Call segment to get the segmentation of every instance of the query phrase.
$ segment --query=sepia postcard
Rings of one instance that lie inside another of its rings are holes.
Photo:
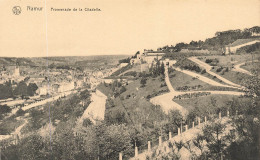
[[[260,155],[260,0],[254,0],[0,0],[0,160],[260,160]]]

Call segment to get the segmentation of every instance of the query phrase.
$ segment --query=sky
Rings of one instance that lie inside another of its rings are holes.
[[[45,0],[0,0],[0,57],[31,57],[54,56],[77,56],[100,55],[110,55],[121,54],[132,55],[144,49],[155,49],[167,45],[174,45],[180,42],[189,42],[192,40],[203,40],[214,36],[215,32],[233,29],[242,29],[260,25],[260,0],[155,0],[70,0],[46,0],[47,7],[45,9]],[[81,11],[69,12],[58,12],[50,11],[52,8],[100,8],[101,12],[85,12]],[[21,15],[14,15],[11,9],[15,6],[20,6],[22,10]],[[43,11],[27,11],[27,6],[39,7],[43,7]]]

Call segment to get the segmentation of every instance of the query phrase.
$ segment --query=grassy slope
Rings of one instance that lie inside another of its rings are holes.
[[[223,87],[219,87],[210,85],[202,81],[197,79],[193,79],[192,77],[188,75],[178,71],[175,71],[169,75],[171,83],[174,89],[177,89],[178,87],[189,86],[193,86],[200,85],[203,87],[198,89],[196,90],[235,90],[237,89]],[[204,73],[203,75],[205,75]]]
[[[140,114],[146,114],[148,119],[150,118],[160,120],[159,115],[161,111],[160,108],[155,107],[150,103],[148,99],[146,99],[147,96],[153,94],[151,93],[157,92],[161,90],[165,90],[169,89],[165,86],[160,88],[161,82],[159,77],[152,79],[148,79],[145,87],[141,88],[140,85],[140,79],[134,81],[130,83],[126,86],[126,91],[120,95],[125,99],[121,101],[119,97],[115,98],[114,101],[115,107],[107,109],[106,110],[106,115],[111,113],[112,112],[125,112],[126,114],[130,114],[131,119],[133,120],[135,124],[142,123],[146,120],[140,118]],[[111,91],[110,91],[109,87],[99,87],[99,88],[104,94],[108,95],[113,92]],[[123,108],[122,103],[123,103],[127,110],[127,111]],[[128,95],[131,95],[128,99],[124,98]]]
[[[254,70],[258,70],[256,71],[260,72],[260,61],[256,62],[253,63],[253,64],[250,62],[247,63],[241,66],[241,68],[246,69],[244,70],[251,71],[253,69]]]
[[[226,73],[222,74],[221,75],[222,71],[220,72],[216,72],[216,68],[214,69],[212,69],[212,71],[218,74],[224,78],[225,78],[230,81],[236,84],[243,85],[244,83],[244,78],[249,76],[249,75],[244,73],[232,71],[224,72]]]
[[[4,119],[0,125],[0,134],[6,135],[4,134],[10,134],[15,131],[15,129],[24,123],[24,121],[22,120],[17,120],[15,115],[13,116],[12,116],[8,118]]]
[[[226,106],[228,101],[231,101],[234,96],[230,95],[208,95],[210,96],[203,97],[199,97],[188,99],[175,100],[175,102],[176,102],[184,107],[190,111],[196,106],[197,107],[202,110],[203,110],[209,107],[209,108],[214,107],[211,102],[211,99],[214,98],[218,107],[222,107]],[[235,97],[237,97],[236,95]]]
[[[243,54],[239,55],[229,55],[223,56],[219,55],[211,56],[199,56],[200,60],[201,59],[204,63],[206,59],[215,59],[215,58],[219,60],[218,66],[227,66],[231,67],[233,63],[234,64],[238,64],[243,62],[250,61],[251,59],[251,55],[249,54]]]

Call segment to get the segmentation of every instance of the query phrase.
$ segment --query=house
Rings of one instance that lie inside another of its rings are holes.
[[[225,47],[226,52],[224,53],[227,54],[236,53],[237,49],[238,49],[245,46],[252,45],[258,42],[260,42],[260,40],[258,39],[239,39],[234,42],[230,44]]]

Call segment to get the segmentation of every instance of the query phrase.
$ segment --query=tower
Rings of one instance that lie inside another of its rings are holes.
[[[18,64],[16,64],[14,72],[14,76],[18,77],[19,75],[20,77],[20,72]]]

